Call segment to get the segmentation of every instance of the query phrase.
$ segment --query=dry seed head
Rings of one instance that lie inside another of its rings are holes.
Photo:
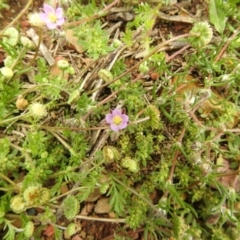
[[[115,160],[119,160],[120,158],[120,154],[118,150],[116,150],[118,149],[112,146],[105,146],[103,149],[103,156],[107,163],[111,163]]]
[[[30,113],[33,117],[41,119],[42,118],[46,116],[47,114],[47,110],[45,106],[46,105],[44,105],[40,103],[32,103],[29,107],[29,111]]]
[[[32,206],[37,204],[38,202],[39,204],[39,200],[41,197],[41,185],[37,184],[35,185],[33,185],[26,188],[23,193],[23,198],[27,205],[28,206]]]
[[[26,109],[28,105],[28,101],[21,95],[19,95],[16,102],[16,106],[18,110],[22,110]]]
[[[42,27],[46,24],[41,20],[40,15],[39,13],[38,13],[32,13],[28,15],[29,23],[33,26],[38,27]]]

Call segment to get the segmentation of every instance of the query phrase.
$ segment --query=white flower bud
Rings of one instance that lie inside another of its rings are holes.
[[[14,74],[11,68],[8,67],[4,67],[0,69],[1,73],[4,77],[9,79],[13,77]]]

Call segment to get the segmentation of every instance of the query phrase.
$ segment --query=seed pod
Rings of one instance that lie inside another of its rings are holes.
[[[78,228],[77,224],[73,223],[70,223],[67,227],[66,231],[69,236],[71,236],[77,233],[77,226]]]
[[[98,73],[98,76],[106,82],[109,82],[113,80],[113,75],[112,74],[109,70],[105,69],[101,69]]]
[[[24,235],[28,238],[30,238],[32,235],[34,231],[34,226],[33,222],[30,221],[25,225],[24,230]]]
[[[2,67],[0,70],[1,74],[6,78],[8,79],[12,78],[14,74],[11,68],[7,67]]]
[[[103,149],[103,156],[107,163],[111,163],[115,160],[119,160],[120,158],[120,154],[118,150],[116,150],[118,149],[112,146],[105,146]]]
[[[28,101],[21,95],[19,95],[16,102],[16,106],[18,110],[25,110],[26,109],[28,105]]]

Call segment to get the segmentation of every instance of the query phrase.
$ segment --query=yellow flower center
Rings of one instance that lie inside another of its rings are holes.
[[[49,18],[51,22],[55,23],[57,20],[57,18],[55,14],[51,13],[48,15],[48,19]]]
[[[117,116],[113,117],[113,123],[117,125],[120,125],[122,122],[122,118],[120,116]]]

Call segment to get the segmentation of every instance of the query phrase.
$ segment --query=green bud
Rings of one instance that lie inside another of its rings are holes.
[[[113,80],[113,75],[112,74],[109,70],[105,69],[101,69],[98,73],[98,76],[106,82],[109,82]]]
[[[69,63],[65,60],[59,60],[57,63],[57,67],[62,70],[64,70],[68,69],[69,65]]]
[[[73,67],[71,66],[69,66],[67,70],[70,75],[76,74],[75,73],[75,71]]]
[[[41,158],[43,159],[48,157],[48,153],[49,152],[45,151],[41,153]]]
[[[77,225],[74,223],[70,223],[67,227],[66,231],[69,236],[71,236],[77,233],[77,232],[76,228],[77,230]]]
[[[237,195],[235,189],[233,187],[229,187],[228,190],[229,199],[233,202],[236,201]]]
[[[29,221],[25,226],[24,229],[24,233],[25,237],[30,238],[32,235],[34,231],[34,226],[33,222]]]

